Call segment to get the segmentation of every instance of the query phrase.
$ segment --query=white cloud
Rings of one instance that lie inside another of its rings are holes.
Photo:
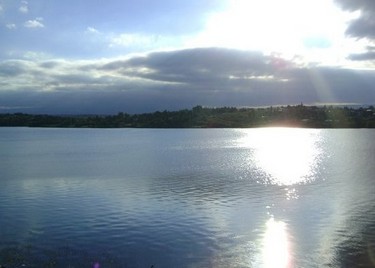
[[[37,18],[33,20],[29,20],[24,23],[24,27],[29,28],[43,28],[45,27],[43,23],[40,21],[44,20],[41,18]]]
[[[9,29],[16,29],[17,28],[16,24],[12,23],[8,23],[10,24],[6,24],[6,27]]]
[[[122,34],[112,35],[114,34],[107,35],[108,45],[110,48],[117,49],[127,49],[139,52],[160,50],[164,51],[175,50],[180,46],[184,46],[186,36],[176,36],[154,35],[156,34],[147,35],[136,33],[124,33]]]
[[[87,27],[85,33],[88,34],[101,34],[101,32],[95,28],[93,27]]]
[[[0,12],[4,11],[3,10],[3,8],[0,4]]]
[[[29,11],[28,6],[28,2],[26,1],[21,1],[21,6],[19,7],[19,11],[22,13],[27,14]]]
[[[87,27],[86,32],[89,33],[97,34],[100,33],[98,30],[93,27]]]
[[[147,47],[152,45],[156,45],[154,44],[161,41],[159,36],[151,35],[131,34],[124,33],[113,37],[110,40],[110,47],[114,47],[118,46],[123,47],[140,46]]]
[[[19,9],[20,12],[25,14],[28,13],[28,7],[26,6],[21,6]]]

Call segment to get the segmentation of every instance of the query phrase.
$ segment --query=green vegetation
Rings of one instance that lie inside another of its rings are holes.
[[[94,128],[126,128],[130,127],[135,128],[247,128],[271,126],[308,127],[309,128],[375,128],[375,110],[373,106],[357,108],[325,106],[323,107],[301,105],[294,106],[271,107],[265,108],[235,108],[231,107],[213,108],[205,108],[201,106],[197,106],[190,110],[168,111],[130,115],[125,113],[119,113],[116,115],[59,116],[53,115],[35,115],[19,113],[9,114],[0,114],[0,126],[48,127]]]

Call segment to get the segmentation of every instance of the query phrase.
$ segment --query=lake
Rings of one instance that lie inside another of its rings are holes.
[[[308,129],[286,128],[234,129],[70,129],[0,128],[0,265],[7,267],[203,267],[375,267],[375,130],[363,129]]]

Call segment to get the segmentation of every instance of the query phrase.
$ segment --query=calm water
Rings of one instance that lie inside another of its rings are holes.
[[[0,128],[0,265],[8,267],[92,267],[96,262],[102,267],[251,267],[375,267],[375,130],[353,130],[269,129],[203,129],[161,130],[139,129],[59,129]]]

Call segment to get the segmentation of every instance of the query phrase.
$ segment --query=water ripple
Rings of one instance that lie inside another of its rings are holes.
[[[278,175],[259,164],[258,153],[262,146],[271,149],[254,138],[270,130],[151,130],[47,130],[25,130],[23,139],[14,139],[14,130],[1,130],[3,135],[0,144],[0,159],[7,159],[0,163],[0,265],[10,267],[89,267],[98,261],[102,267],[210,267],[263,267],[266,263],[267,241],[275,241],[281,252],[289,252],[294,267],[336,267],[371,266],[375,248],[375,186],[373,182],[374,166],[374,132],[363,131],[289,130],[285,132],[299,137],[297,144],[301,145],[304,137],[315,139],[308,148],[318,148],[313,158],[309,158],[300,150],[293,150],[315,162],[299,183],[281,183],[277,179]],[[287,239],[287,243],[278,243],[279,237]],[[284,248],[288,243],[289,251]]]

